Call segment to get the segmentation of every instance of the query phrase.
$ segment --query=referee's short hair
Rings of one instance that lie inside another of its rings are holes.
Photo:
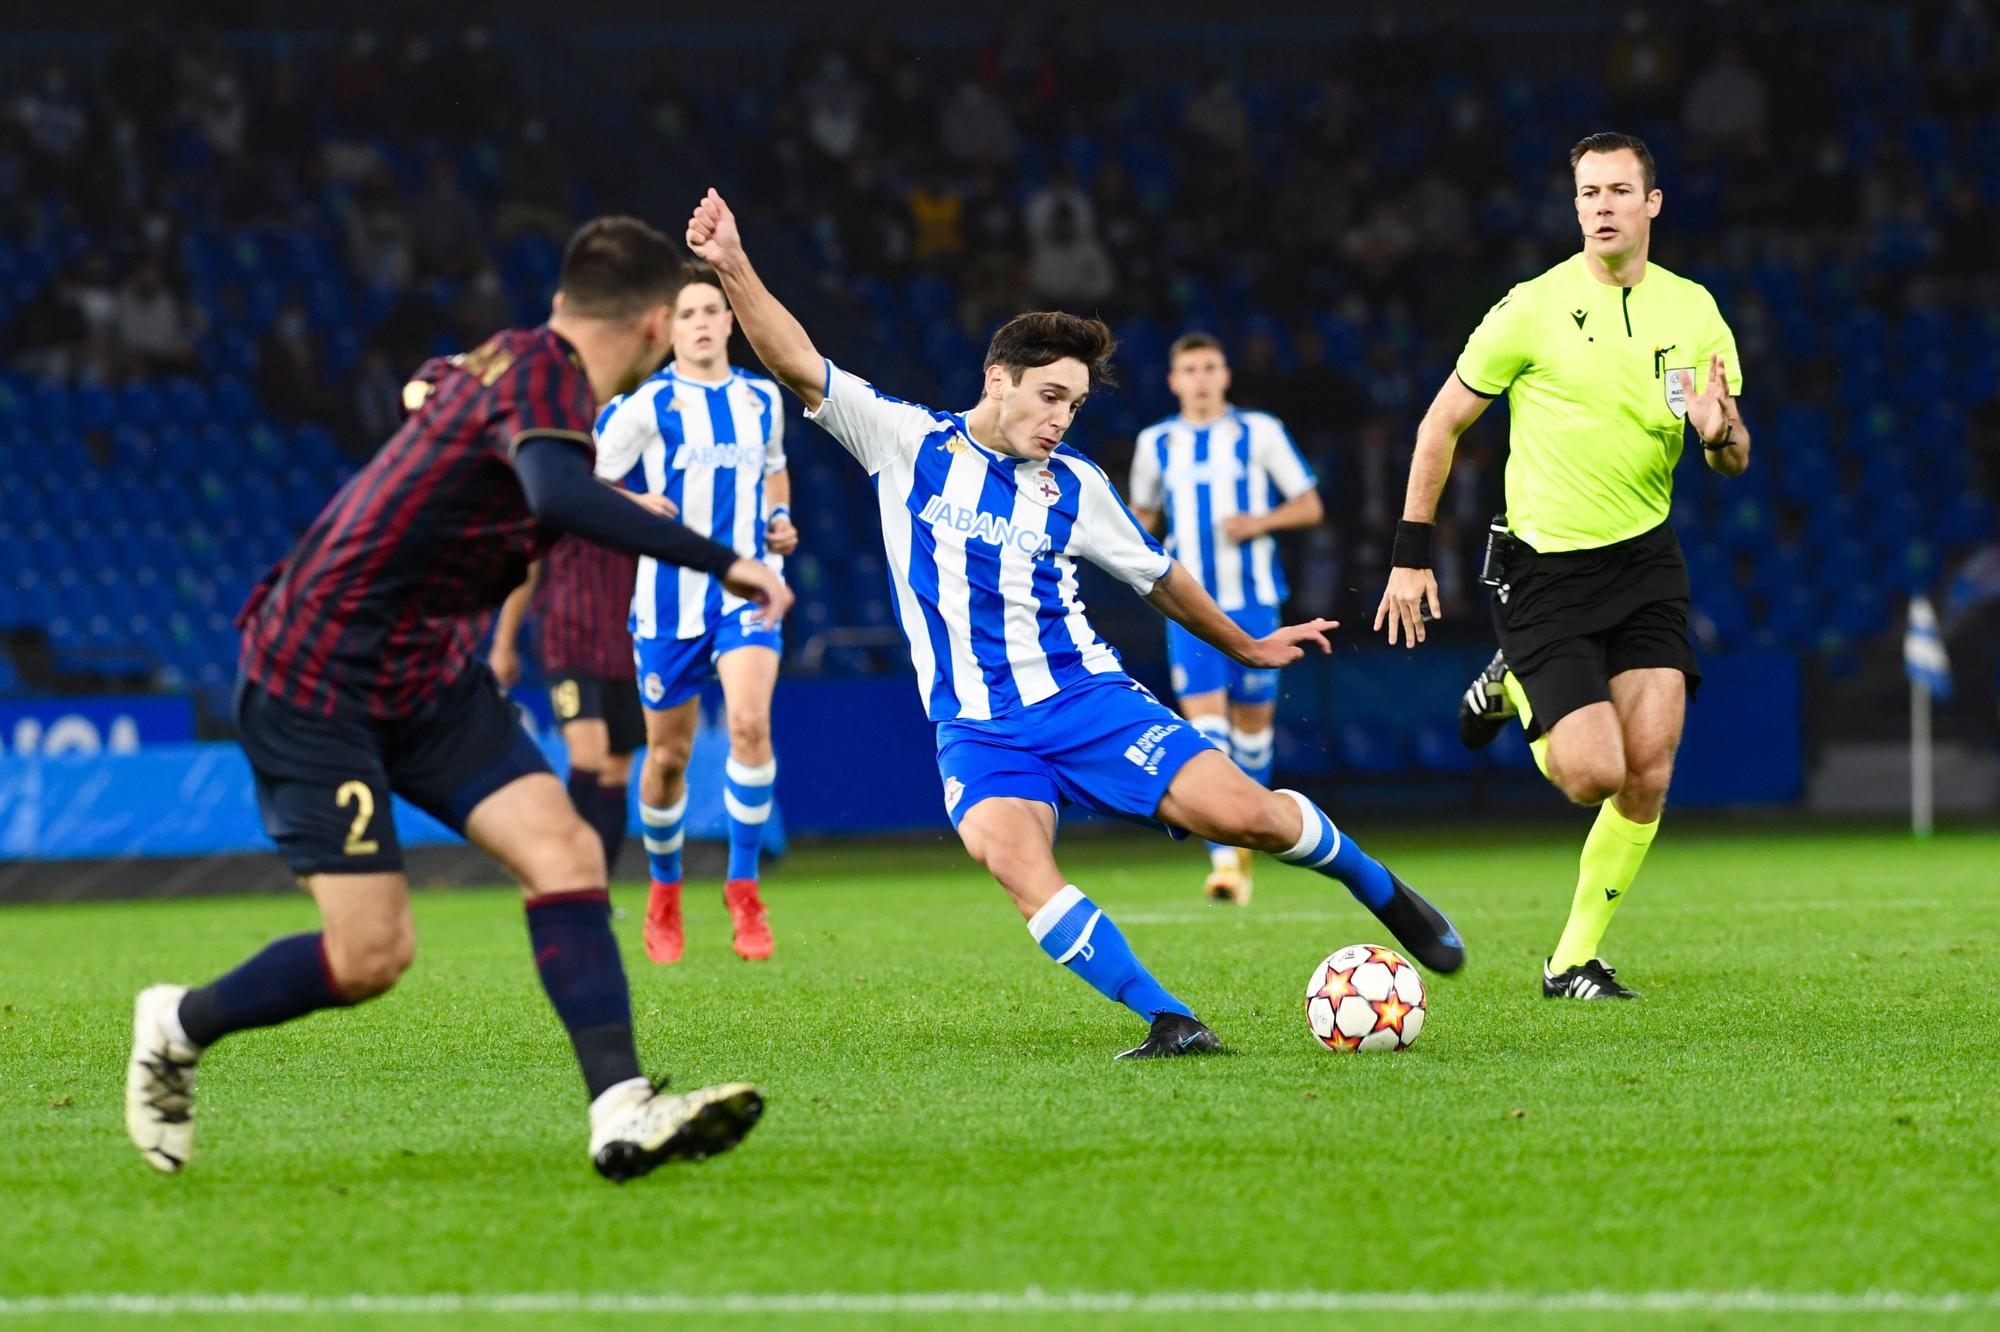
[[[1614,132],[1598,132],[1585,137],[1572,148],[1569,159],[1572,173],[1585,155],[1591,153],[1610,153],[1626,149],[1634,153],[1642,168],[1644,193],[1650,194],[1657,186],[1657,170],[1654,157],[1644,141],[1636,136]]]
[[[677,278],[683,259],[680,249],[663,234],[636,217],[614,215],[596,218],[583,224],[568,241],[563,255],[559,285],[566,311],[588,318],[634,319],[653,306],[670,303],[678,289]]]

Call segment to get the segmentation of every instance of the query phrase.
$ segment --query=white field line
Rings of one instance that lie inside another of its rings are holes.
[[[1741,1313],[1865,1316],[1888,1314],[1935,1315],[2000,1312],[2000,1291],[1927,1293],[1877,1290],[1853,1293],[1734,1290],[1585,1291],[1561,1293],[1493,1291],[1373,1292],[1316,1291],[1046,1292],[1031,1288],[1019,1292],[995,1291],[677,1295],[564,1292],[408,1295],[200,1294],[162,1295],[100,1293],[37,1297],[0,1297],[0,1317],[110,1315],[155,1318],[225,1315],[397,1315],[443,1317],[489,1314],[611,1315],[873,1315],[960,1316],[980,1314],[1201,1314],[1351,1312],[1538,1314],[1543,1313]]]
[[[1912,910],[1951,906],[1962,907],[1967,903],[1935,898],[1878,899],[1873,901],[1823,900],[1746,899],[1708,904],[1675,902],[1663,896],[1646,898],[1643,908],[1650,914],[1695,914],[1764,911],[1805,912],[1828,912],[1861,910]],[[1352,910],[1302,911],[1260,911],[1254,906],[1244,911],[1212,906],[1197,910],[1160,912],[1119,912],[1114,919],[1121,925],[1240,924],[1315,922],[1352,919]],[[1501,909],[1483,908],[1481,916],[1508,918],[1560,914],[1560,902],[1552,896],[1548,905],[1515,904]]]

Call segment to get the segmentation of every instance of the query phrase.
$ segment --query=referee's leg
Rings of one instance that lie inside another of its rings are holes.
[[[1629,890],[1657,834],[1684,720],[1686,689],[1684,673],[1676,668],[1649,667],[1623,671],[1609,680],[1610,703],[1593,705],[1559,721],[1550,733],[1550,775],[1573,798],[1585,803],[1593,795],[1602,801],[1580,858],[1579,877],[1568,922],[1544,970],[1544,994],[1589,997],[1625,996],[1631,992],[1597,970],[1598,949],[1616,908]],[[1614,726],[1607,734],[1605,713]]]

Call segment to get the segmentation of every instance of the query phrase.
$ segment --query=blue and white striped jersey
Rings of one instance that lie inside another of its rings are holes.
[[[597,420],[597,474],[639,492],[663,495],[678,505],[680,522],[742,554],[780,569],[782,561],[765,550],[764,478],[784,469],[782,402],[774,382],[737,371],[717,384],[680,377],[670,365],[606,405]],[[630,620],[632,634],[646,638],[693,638],[747,602],[727,592],[712,575],[640,558]]]
[[[828,362],[825,401],[809,414],[867,468],[876,491],[896,616],[907,638],[924,703],[932,721],[993,719],[1007,715],[1095,677],[1123,675],[1119,656],[1093,631],[1078,595],[1076,558],[1088,560],[1144,595],[1167,573],[1173,561],[1134,519],[1101,468],[1065,445],[1046,462],[1020,459],[988,449],[969,436],[964,417],[891,398]]]
[[[1317,479],[1283,425],[1268,413],[1232,409],[1207,425],[1193,426],[1176,415],[1139,432],[1128,495],[1134,508],[1165,511],[1168,523],[1167,548],[1198,578],[1224,611],[1280,604],[1289,593],[1276,556],[1276,538],[1267,534],[1238,545],[1222,535],[1222,524],[1231,514],[1261,514],[1314,488]]]

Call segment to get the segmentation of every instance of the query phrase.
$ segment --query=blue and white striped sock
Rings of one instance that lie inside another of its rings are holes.
[[[672,806],[663,808],[644,803],[640,807],[643,840],[648,859],[650,876],[655,882],[676,883],[682,879],[682,850],[684,842],[684,825],[688,798],[685,792]]]
[[[1158,983],[1134,954],[1118,927],[1074,885],[1067,885],[1030,919],[1028,929],[1045,953],[1107,998],[1125,1005],[1149,1024],[1158,1013],[1170,1012],[1193,1017],[1191,1010]]]
[[[1377,913],[1391,900],[1395,889],[1386,869],[1343,835],[1320,808],[1297,791],[1287,789],[1277,792],[1292,799],[1299,806],[1304,822],[1300,839],[1290,850],[1278,853],[1279,858],[1340,880],[1357,900]]]
[[[1230,747],[1233,757],[1240,768],[1260,785],[1269,786],[1274,758],[1275,732],[1273,727],[1254,732],[1233,728],[1230,732]]]
[[[727,878],[731,880],[756,880],[759,876],[758,862],[765,827],[773,807],[773,790],[777,765],[775,758],[759,765],[744,764],[731,756],[726,763],[724,794],[730,832],[730,852]]]
[[[1232,753],[1231,738],[1231,729],[1225,714],[1210,714],[1191,719],[1193,726],[1227,756]],[[1235,847],[1211,841],[1207,843],[1212,863],[1218,868],[1234,868],[1237,863]]]

